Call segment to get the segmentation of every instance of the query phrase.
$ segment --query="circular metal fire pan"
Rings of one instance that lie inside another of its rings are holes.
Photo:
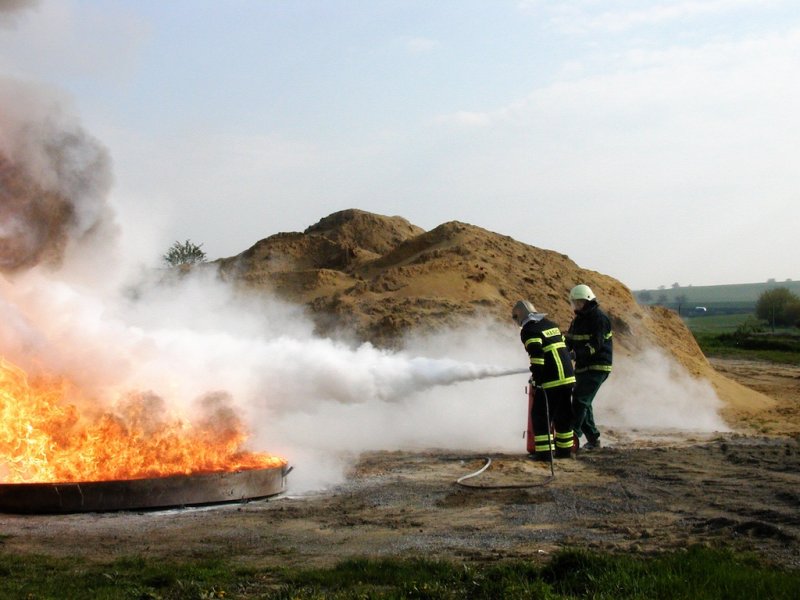
[[[67,483],[34,483],[0,484],[0,512],[12,513],[43,514],[159,509],[256,500],[281,493],[285,487],[285,479],[291,468],[284,466],[269,468],[207,474],[181,475],[146,479]]]

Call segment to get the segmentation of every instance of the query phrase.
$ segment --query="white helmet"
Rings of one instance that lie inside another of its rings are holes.
[[[526,300],[519,300],[514,306],[512,310],[512,318],[517,324],[521,326],[523,321],[527,318],[528,315],[536,312],[534,305],[530,302]]]
[[[590,287],[584,284],[580,284],[572,288],[570,292],[570,301],[580,300],[591,301],[595,299],[596,297]]]

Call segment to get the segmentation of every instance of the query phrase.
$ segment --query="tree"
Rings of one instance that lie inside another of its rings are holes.
[[[756,304],[756,316],[769,322],[774,330],[775,325],[784,326],[796,325],[796,316],[800,310],[800,297],[793,293],[787,288],[783,287],[779,287],[763,292],[759,297]]]
[[[789,324],[794,326],[800,328],[800,302],[788,305],[786,308],[785,315],[786,319]]]
[[[166,254],[162,257],[164,262],[171,267],[182,265],[188,265],[206,262],[206,254],[201,248],[203,244],[197,245],[187,239],[184,243],[174,242]]]
[[[681,315],[681,311],[683,304],[684,306],[687,302],[687,296],[684,294],[679,294],[675,296],[675,301],[677,305],[677,311],[679,315]]]

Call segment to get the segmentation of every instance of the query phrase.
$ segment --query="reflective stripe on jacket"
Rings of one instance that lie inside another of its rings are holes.
[[[567,346],[575,355],[575,372],[579,373],[590,370],[610,372],[612,368],[613,348],[613,334],[609,317],[599,308],[596,301],[591,301],[584,310],[576,314],[565,337]]]
[[[564,337],[556,324],[548,319],[542,318],[538,320],[528,320],[521,329],[521,339],[530,358],[530,369],[536,385],[547,388],[574,384],[575,380],[573,366],[565,342]]]

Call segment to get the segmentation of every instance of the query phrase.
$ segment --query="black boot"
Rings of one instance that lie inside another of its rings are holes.
[[[588,439],[587,443],[582,446],[582,451],[590,451],[595,450],[601,448],[601,443],[599,437],[589,440]]]

